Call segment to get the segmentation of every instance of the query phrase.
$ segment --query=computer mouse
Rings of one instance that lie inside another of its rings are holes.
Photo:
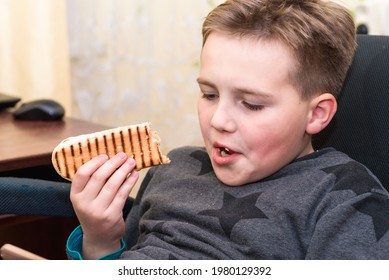
[[[18,108],[14,112],[13,110],[13,115],[15,119],[22,120],[33,120],[50,121],[59,120],[63,118],[65,111],[62,105],[57,102],[53,100],[47,99],[40,99],[24,103]]]

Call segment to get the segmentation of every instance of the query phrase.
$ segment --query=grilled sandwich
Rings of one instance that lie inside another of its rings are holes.
[[[102,154],[107,154],[109,159],[120,152],[126,153],[128,157],[134,157],[136,164],[136,171],[144,168],[162,164],[168,164],[170,161],[168,157],[162,154],[159,147],[160,143],[160,139],[157,132],[151,129],[149,123],[142,123],[134,125],[125,126],[93,133],[68,138],[62,141],[52,152],[52,163],[56,171],[64,178],[71,181],[79,167],[96,156]]]

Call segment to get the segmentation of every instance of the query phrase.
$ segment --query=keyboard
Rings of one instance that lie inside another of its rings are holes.
[[[0,93],[0,110],[6,109],[7,108],[14,107],[21,99],[21,98],[4,94]]]

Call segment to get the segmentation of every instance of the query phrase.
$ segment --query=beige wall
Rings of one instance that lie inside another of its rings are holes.
[[[111,126],[118,126],[148,121],[152,123],[152,127],[158,130],[162,141],[161,147],[164,153],[176,147],[186,145],[202,145],[202,139],[199,130],[197,118],[197,108],[198,87],[196,81],[198,75],[199,59],[201,48],[201,25],[204,18],[211,9],[222,1],[196,0],[68,0],[68,16],[73,106],[73,116]],[[147,170],[143,170],[140,175],[142,179]],[[141,179],[132,194],[135,195]]]
[[[198,126],[196,106],[198,93],[197,79],[201,44],[201,23],[206,14],[220,1],[195,0],[133,0],[129,1],[85,0],[68,0],[68,11],[70,42],[70,54],[72,74],[73,113],[75,117],[86,119],[112,126],[117,126],[148,121],[152,122],[152,127],[158,130],[163,141],[162,149],[166,152],[175,147],[185,145],[201,145],[202,142]]]
[[[201,47],[201,24],[207,13],[223,0],[92,0],[68,0],[68,14],[73,104],[73,116],[113,126],[148,121],[160,132],[163,142],[162,148],[166,152],[173,148],[184,145],[201,145],[202,141],[198,127],[196,107],[198,92],[196,80],[198,74],[199,58]],[[359,0],[336,0],[353,10]]]

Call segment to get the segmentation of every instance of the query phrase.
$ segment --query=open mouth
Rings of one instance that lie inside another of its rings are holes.
[[[217,144],[213,146],[213,152],[212,156],[213,162],[219,166],[223,166],[228,165],[233,163],[237,160],[240,153],[225,146],[220,144]]]
[[[232,151],[230,149],[226,148],[219,148],[221,157],[226,157],[231,155],[232,153]]]

